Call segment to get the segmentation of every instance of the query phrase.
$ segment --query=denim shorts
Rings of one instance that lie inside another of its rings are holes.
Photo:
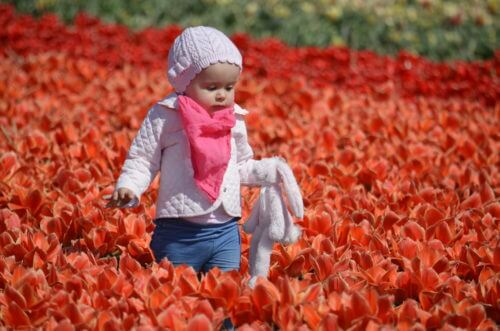
[[[197,271],[201,271],[205,272],[214,267],[217,267],[224,271],[235,270],[239,270],[240,266],[241,248],[241,240],[238,221],[241,217],[236,217],[222,224],[198,224],[179,218],[161,218],[153,220],[156,226],[153,232],[150,247],[154,254],[156,262],[160,262],[163,258],[167,258],[174,266],[185,264],[191,266]]]

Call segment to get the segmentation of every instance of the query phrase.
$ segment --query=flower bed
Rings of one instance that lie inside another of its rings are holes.
[[[496,0],[378,0],[372,1],[354,0],[279,0],[258,0],[254,1],[240,0],[196,0],[174,1],[151,0],[147,1],[125,0],[110,0],[106,1],[90,0],[11,0],[21,12],[39,15],[54,12],[66,22],[72,22],[79,11],[88,12],[109,22],[124,24],[135,29],[176,24],[183,26],[204,24],[217,27],[227,33],[246,32],[256,37],[278,37],[289,45],[298,46],[312,45],[319,46],[342,45],[354,49],[367,49],[382,54],[395,54],[402,49],[436,60],[454,59],[482,59],[491,58],[500,45],[497,36],[500,32],[500,9]]]
[[[174,330],[217,329],[225,317],[229,315],[240,330],[353,328],[361,330],[383,326],[400,329],[462,329],[494,330],[500,321],[499,168],[499,56],[483,62],[439,64],[405,53],[393,58],[342,48],[290,48],[275,39],[256,41],[246,35],[233,36],[245,57],[243,77],[236,100],[248,110],[249,139],[258,157],[282,154],[292,166],[303,193],[306,210],[305,219],[298,221],[304,233],[299,242],[287,247],[276,244],[272,255],[269,279],[260,281],[253,290],[247,286],[249,236],[242,234],[242,271],[224,273],[214,269],[200,279],[191,268],[173,266],[168,262],[154,263],[150,245],[157,180],[143,198],[142,205],[130,211],[103,208],[102,196],[111,192],[129,145],[148,108],[170,91],[165,74],[166,51],[180,29],[175,27],[131,33],[125,27],[106,25],[87,16],[79,16],[72,27],[61,25],[52,15],[39,21],[15,15],[10,7],[0,6],[0,60],[0,325],[7,327],[70,327],[102,330],[157,326]],[[244,220],[259,192],[244,188]]]

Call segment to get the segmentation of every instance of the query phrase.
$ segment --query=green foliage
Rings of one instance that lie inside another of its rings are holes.
[[[499,45],[496,35],[500,27],[499,0],[362,0],[258,0],[254,1],[238,0],[105,0],[17,0],[9,2],[14,4],[18,11],[38,16],[48,12],[54,12],[68,24],[80,10],[99,17],[105,21],[125,24],[133,29],[174,24],[185,26],[200,24],[214,26],[229,34],[236,32],[246,32],[258,38],[274,36],[293,46],[316,46],[345,45],[355,49],[368,49],[383,54],[394,54],[403,49],[437,60],[465,59],[469,60],[491,58]]]

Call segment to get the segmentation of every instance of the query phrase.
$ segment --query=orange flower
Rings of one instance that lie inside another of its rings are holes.
[[[471,63],[437,64],[402,51],[395,59],[347,49],[290,48],[275,39],[256,41],[243,34],[233,38],[245,54],[245,67],[237,95],[238,103],[250,111],[246,119],[250,141],[257,158],[279,154],[289,161],[303,193],[306,215],[296,223],[304,229],[301,239],[291,246],[275,245],[268,279],[260,279],[254,289],[248,288],[248,258],[250,235],[242,233],[241,271],[223,272],[217,268],[199,276],[190,266],[174,266],[166,259],[156,264],[150,244],[159,178],[141,198],[141,205],[132,210],[104,209],[102,196],[111,193],[130,144],[148,108],[171,91],[164,76],[164,58],[170,44],[180,32],[178,26],[132,33],[120,25],[107,25],[82,13],[70,30],[51,15],[38,20],[15,14],[11,6],[0,4],[0,20],[6,28],[0,40],[0,289],[0,309],[5,327],[111,329],[152,328],[217,330],[228,316],[240,330],[355,329],[495,329],[498,316],[500,250],[498,243],[500,214],[498,165],[498,85],[492,72],[498,72],[498,60]],[[243,188],[243,222],[259,194],[253,188]]]

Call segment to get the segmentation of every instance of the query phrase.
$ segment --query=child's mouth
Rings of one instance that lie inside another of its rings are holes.
[[[219,111],[227,108],[230,106],[222,105],[215,105],[217,106],[212,106],[211,109],[213,111]]]

